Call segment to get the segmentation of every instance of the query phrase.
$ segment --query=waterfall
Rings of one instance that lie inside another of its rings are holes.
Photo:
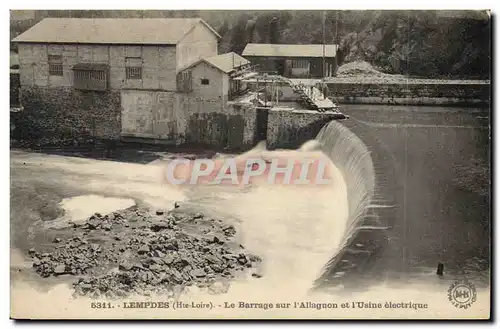
[[[324,267],[322,273],[316,281],[317,287],[334,272],[342,256],[352,243],[361,229],[381,232],[393,227],[396,209],[394,196],[395,188],[395,162],[391,154],[378,140],[376,135],[372,133],[372,129],[361,122],[354,119],[345,121],[332,121],[323,127],[315,139],[321,143],[321,149],[331,160],[340,171],[346,184],[348,200],[348,217],[341,244],[328,263]]]

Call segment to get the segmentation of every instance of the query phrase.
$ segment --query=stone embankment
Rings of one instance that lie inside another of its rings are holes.
[[[329,91],[329,95],[336,103],[355,104],[376,104],[399,105],[475,106],[485,107],[490,105],[491,89],[489,80],[424,79],[408,77],[401,75],[392,75],[381,72],[366,62],[357,61],[341,65],[337,72],[337,76],[326,80]]]

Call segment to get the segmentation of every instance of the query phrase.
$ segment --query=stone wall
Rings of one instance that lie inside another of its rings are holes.
[[[186,128],[177,138],[188,144],[204,144],[220,148],[224,148],[232,150],[245,150],[251,148],[254,144],[254,140],[256,116],[256,108],[250,105],[236,105],[236,104],[224,109],[224,112],[194,113],[189,115]]]
[[[86,92],[65,88],[23,87],[21,91],[21,101],[24,108],[13,120],[21,139],[37,139],[42,138],[59,139],[75,139],[82,138],[111,139],[136,138],[146,142],[179,145],[203,145],[219,149],[244,150],[253,147],[257,141],[258,129],[257,124],[265,124],[265,120],[258,123],[257,110],[252,104],[224,104],[220,101],[212,103],[180,93],[159,91],[145,91],[131,90],[100,92]],[[295,148],[304,142],[315,137],[324,125],[333,119],[334,115],[307,110],[296,110],[275,108],[268,111],[267,120],[267,139],[269,148]]]
[[[20,75],[17,73],[10,73],[10,107],[16,107],[20,106],[19,98],[20,80]]]
[[[267,135],[267,145],[269,149],[283,148],[286,149],[293,149],[298,147],[307,140],[314,139],[322,128],[335,117],[331,114],[305,110],[271,109],[268,116]]]
[[[328,85],[330,93],[334,101],[338,103],[357,104],[382,104],[405,105],[442,105],[469,106],[488,106],[490,103],[490,85],[486,83],[418,83],[414,82],[404,83],[362,83],[330,82]]]
[[[107,93],[77,91],[71,88],[22,87],[20,91],[21,101],[24,109],[16,118],[15,124],[18,128],[22,139],[53,138],[86,138],[119,139],[121,125],[120,96],[119,92],[105,92]]]
[[[138,138],[142,141],[156,143],[160,142],[176,145],[204,145],[220,149],[226,148],[236,150],[247,149],[253,147],[256,116],[256,109],[251,105],[241,105],[235,104],[223,106],[222,102],[207,102],[181,93],[157,91],[139,91],[135,90],[100,92],[84,92],[68,88],[22,87],[21,92],[21,99],[24,109],[11,118],[17,128],[16,137],[25,140],[34,140],[42,138],[53,140],[86,138],[107,139]]]
[[[187,144],[197,144],[223,148],[239,149],[252,146],[256,113],[255,108],[251,105],[227,104],[224,99],[218,98],[211,99],[199,97],[195,95],[172,92],[155,91],[123,90],[121,94],[122,120],[122,130],[121,134],[123,137],[149,139],[155,142],[159,142],[178,145]]]

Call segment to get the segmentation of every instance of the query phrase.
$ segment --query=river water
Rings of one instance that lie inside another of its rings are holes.
[[[343,108],[354,121],[358,121],[386,148],[392,159],[394,178],[394,190],[392,194],[398,207],[398,217],[394,222],[394,228],[389,234],[389,244],[372,267],[373,274],[383,272],[392,277],[405,273],[410,274],[430,270],[434,273],[439,261],[450,275],[476,277],[478,283],[488,283],[490,248],[490,180],[489,176],[490,136],[488,111],[483,109],[471,109],[428,107],[360,106],[350,105]]]
[[[370,138],[375,138],[388,154],[382,165],[373,154],[373,166],[390,174],[391,188],[385,191],[396,209],[382,240],[374,234],[361,234],[353,243],[362,246],[381,244],[378,252],[360,261],[355,257],[341,260],[347,271],[339,267],[331,270],[330,285],[357,294],[350,297],[359,300],[395,300],[404,295],[407,301],[430,303],[427,312],[412,312],[413,317],[456,317],[487,316],[489,307],[489,194],[489,134],[487,114],[483,110],[419,107],[342,106],[342,110],[352,118],[346,127],[362,128],[368,134],[360,136],[370,149]],[[161,185],[161,160],[154,163],[113,162],[13,151],[11,155],[11,245],[15,255],[10,265],[17,270],[23,262],[27,248],[45,243],[48,238],[37,233],[41,222],[57,215],[50,213],[53,205],[78,196],[82,209],[100,208],[96,197],[102,196],[107,208],[111,199],[135,201],[157,207],[171,207],[175,201],[194,204],[201,210],[229,217],[240,223],[243,244],[264,258],[267,272],[262,279],[235,283],[227,296],[210,298],[214,300],[291,301],[303,298],[332,300],[336,293],[311,297],[308,290],[325,265],[339,250],[348,220],[348,192],[346,178],[333,168],[334,184],[328,188],[306,190],[302,188],[261,186],[246,192],[230,189],[200,192]],[[51,299],[65,304],[67,317],[88,317],[89,313],[80,311],[86,304],[81,301],[68,301],[70,290],[59,285],[50,292],[37,292],[37,284],[21,276],[13,276],[13,308],[18,307],[18,315],[25,311],[26,296],[37,306],[37,316],[51,317],[59,315],[52,307],[39,307]],[[408,317],[408,313],[402,310],[379,313],[375,310],[343,312],[339,310],[329,310],[318,313],[313,310],[289,310],[254,311],[220,309],[210,313],[176,312],[179,317],[233,316],[264,317],[282,316],[301,317]],[[452,280],[465,277],[472,281],[480,290],[475,308],[458,312],[448,301],[446,292]],[[435,271],[438,261],[445,264],[445,280],[436,277]],[[108,313],[110,317],[135,317],[117,311]],[[197,296],[201,301],[208,296]],[[85,200],[93,200],[90,206]]]

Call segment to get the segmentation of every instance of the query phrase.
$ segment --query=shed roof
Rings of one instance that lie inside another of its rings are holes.
[[[109,18],[96,19],[88,18],[46,18],[13,40],[15,42],[65,43],[115,44],[176,44],[192,29],[199,23],[203,24],[207,27],[220,39],[220,35],[201,18],[155,18],[151,19],[133,18],[125,18],[121,19]]]
[[[227,53],[205,58],[203,58],[191,64],[184,69],[188,68],[193,67],[202,62],[204,62],[220,70],[225,73],[229,73],[234,70],[234,69],[250,63],[251,62],[237,54],[233,52],[229,52],[231,53]]]
[[[248,60],[237,54],[233,52],[223,54],[203,59],[206,60],[205,61],[224,72],[224,73],[228,73],[237,68],[250,63]]]
[[[335,57],[339,45],[329,45],[315,44],[299,45],[301,44],[262,44],[248,43],[243,52],[243,56],[258,56],[281,57],[323,57],[323,47],[325,51],[325,57]]]

